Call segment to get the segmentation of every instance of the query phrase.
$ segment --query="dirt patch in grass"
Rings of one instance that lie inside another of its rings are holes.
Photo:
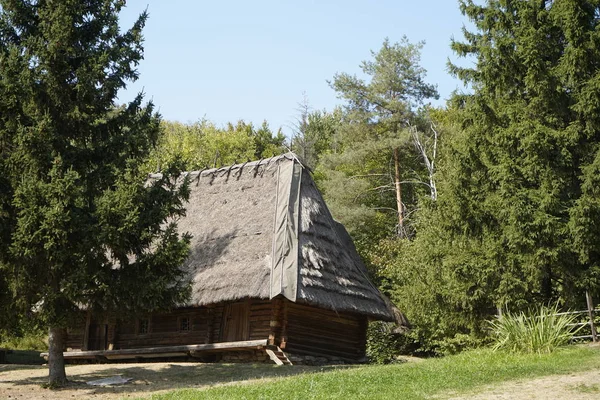
[[[577,400],[600,399],[600,371],[594,370],[595,371],[581,372],[564,375],[552,376],[526,380],[513,381],[477,389],[476,393],[449,398],[455,400],[517,400],[526,399],[545,400],[564,399]]]
[[[320,367],[298,366],[289,367],[266,364],[214,364],[170,362],[166,363],[97,364],[77,365],[67,365],[67,373],[70,383],[66,388],[55,390],[43,389],[42,385],[47,381],[48,369],[44,366],[18,365],[0,365],[0,399],[74,399],[78,398],[107,399],[134,398],[182,388],[199,388],[245,381],[250,381],[301,374],[311,372],[330,370],[337,367]],[[132,378],[131,382],[120,386],[104,387],[94,387],[86,384],[88,381],[110,377],[119,375],[125,378]]]

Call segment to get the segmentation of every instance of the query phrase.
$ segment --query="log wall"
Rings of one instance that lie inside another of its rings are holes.
[[[67,331],[66,347],[67,351],[78,351],[83,349],[85,326],[81,326],[76,328],[69,328]]]
[[[250,302],[249,329],[249,335],[248,340],[256,340],[269,338],[270,330],[270,325],[272,304],[271,301],[266,301],[254,300]]]
[[[211,324],[210,318],[220,318],[223,308],[218,306],[211,309],[207,307],[177,309],[169,313],[152,315],[146,318],[148,322],[148,332],[144,333],[140,332],[139,320],[127,321],[118,321],[115,331],[114,348],[120,349],[177,345],[201,344],[208,343],[215,331],[219,333],[219,324]],[[188,330],[180,330],[183,318],[188,320]]]
[[[365,316],[336,313],[331,311],[285,301],[286,319],[283,329],[286,334],[281,337],[287,341],[282,348],[292,354],[301,354],[319,357],[337,358],[352,361],[360,361],[365,358],[367,318]]]
[[[139,320],[127,321],[117,321],[110,341],[114,349],[120,349],[150,347],[173,345],[182,345],[216,343],[224,341],[223,334],[225,302],[207,307],[196,307],[176,309],[168,313],[152,315],[148,317],[148,333],[139,333]],[[247,300],[249,306],[248,325],[248,337],[239,340],[249,340],[268,339],[270,330],[271,301]],[[181,318],[189,318],[189,330],[181,330]],[[74,342],[83,343],[83,328],[78,336],[68,337]],[[79,349],[82,345],[78,347],[70,346],[74,349]]]
[[[244,301],[248,304],[247,336],[238,340],[252,340],[269,339],[269,343],[281,347],[286,353],[317,357],[326,357],[331,360],[340,359],[348,361],[360,361],[365,355],[367,319],[363,316],[343,314],[291,302],[280,297],[271,301],[254,299]],[[139,320],[129,321],[105,321],[107,325],[107,345],[113,349],[130,349],[148,347],[217,343],[224,342],[225,312],[227,308],[227,303],[220,303],[212,306],[183,308],[168,313],[152,315],[146,318],[148,322],[148,332],[140,333]],[[67,347],[74,351],[84,349],[85,328],[68,330]],[[188,318],[190,330],[181,330],[181,318]],[[92,321],[91,326],[100,322]]]

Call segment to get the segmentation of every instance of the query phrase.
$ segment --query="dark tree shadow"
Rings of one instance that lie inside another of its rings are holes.
[[[78,368],[79,366],[67,366],[69,385],[56,391],[76,391],[75,395],[87,396],[93,394],[117,394],[121,395],[146,393],[164,390],[173,390],[187,388],[197,388],[260,379],[286,377],[310,373],[321,373],[344,368],[351,368],[356,367],[347,365],[325,366],[278,366],[271,364],[174,363],[145,363],[141,364],[98,364],[96,368]],[[0,384],[7,383],[16,386],[36,386],[40,387],[47,382],[47,376],[39,376],[17,379],[1,379]],[[89,381],[117,376],[133,379],[130,383],[107,387],[96,387],[85,384]],[[10,373],[11,368],[19,369],[23,366],[9,365],[7,369],[0,369],[0,378],[3,374]],[[38,370],[42,367],[32,367]],[[82,370],[87,372],[77,372]]]

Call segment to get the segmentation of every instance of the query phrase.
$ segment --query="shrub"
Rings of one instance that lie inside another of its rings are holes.
[[[557,305],[550,307],[542,306],[538,308],[531,309],[527,312],[513,313],[508,312],[489,322],[493,335],[494,342],[493,349],[524,353],[549,353],[561,346],[568,344],[574,334],[582,328],[573,329],[573,324],[576,316],[566,314],[558,315],[559,310]]]
[[[29,350],[46,351],[48,348],[47,337],[45,334],[41,334],[37,332],[30,333],[26,333],[21,336],[2,337],[3,339],[0,343],[0,348],[6,348],[14,350]]]
[[[398,358],[397,357],[402,351],[404,342],[403,335],[393,332],[394,324],[378,321],[376,321],[369,324],[367,335],[367,342],[366,353],[370,362],[376,364],[388,364],[397,362]]]

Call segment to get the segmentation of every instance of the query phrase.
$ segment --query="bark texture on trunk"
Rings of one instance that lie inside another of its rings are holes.
[[[58,387],[63,386],[67,383],[64,358],[63,353],[65,346],[66,332],[65,328],[51,327],[49,329],[49,339],[48,337],[49,347],[48,361],[49,371],[49,382],[50,387]]]
[[[395,148],[394,151],[395,173],[395,187],[397,204],[398,216],[398,236],[402,238],[405,237],[404,226],[404,221],[402,201],[401,188],[400,178],[399,155],[398,148]]]

